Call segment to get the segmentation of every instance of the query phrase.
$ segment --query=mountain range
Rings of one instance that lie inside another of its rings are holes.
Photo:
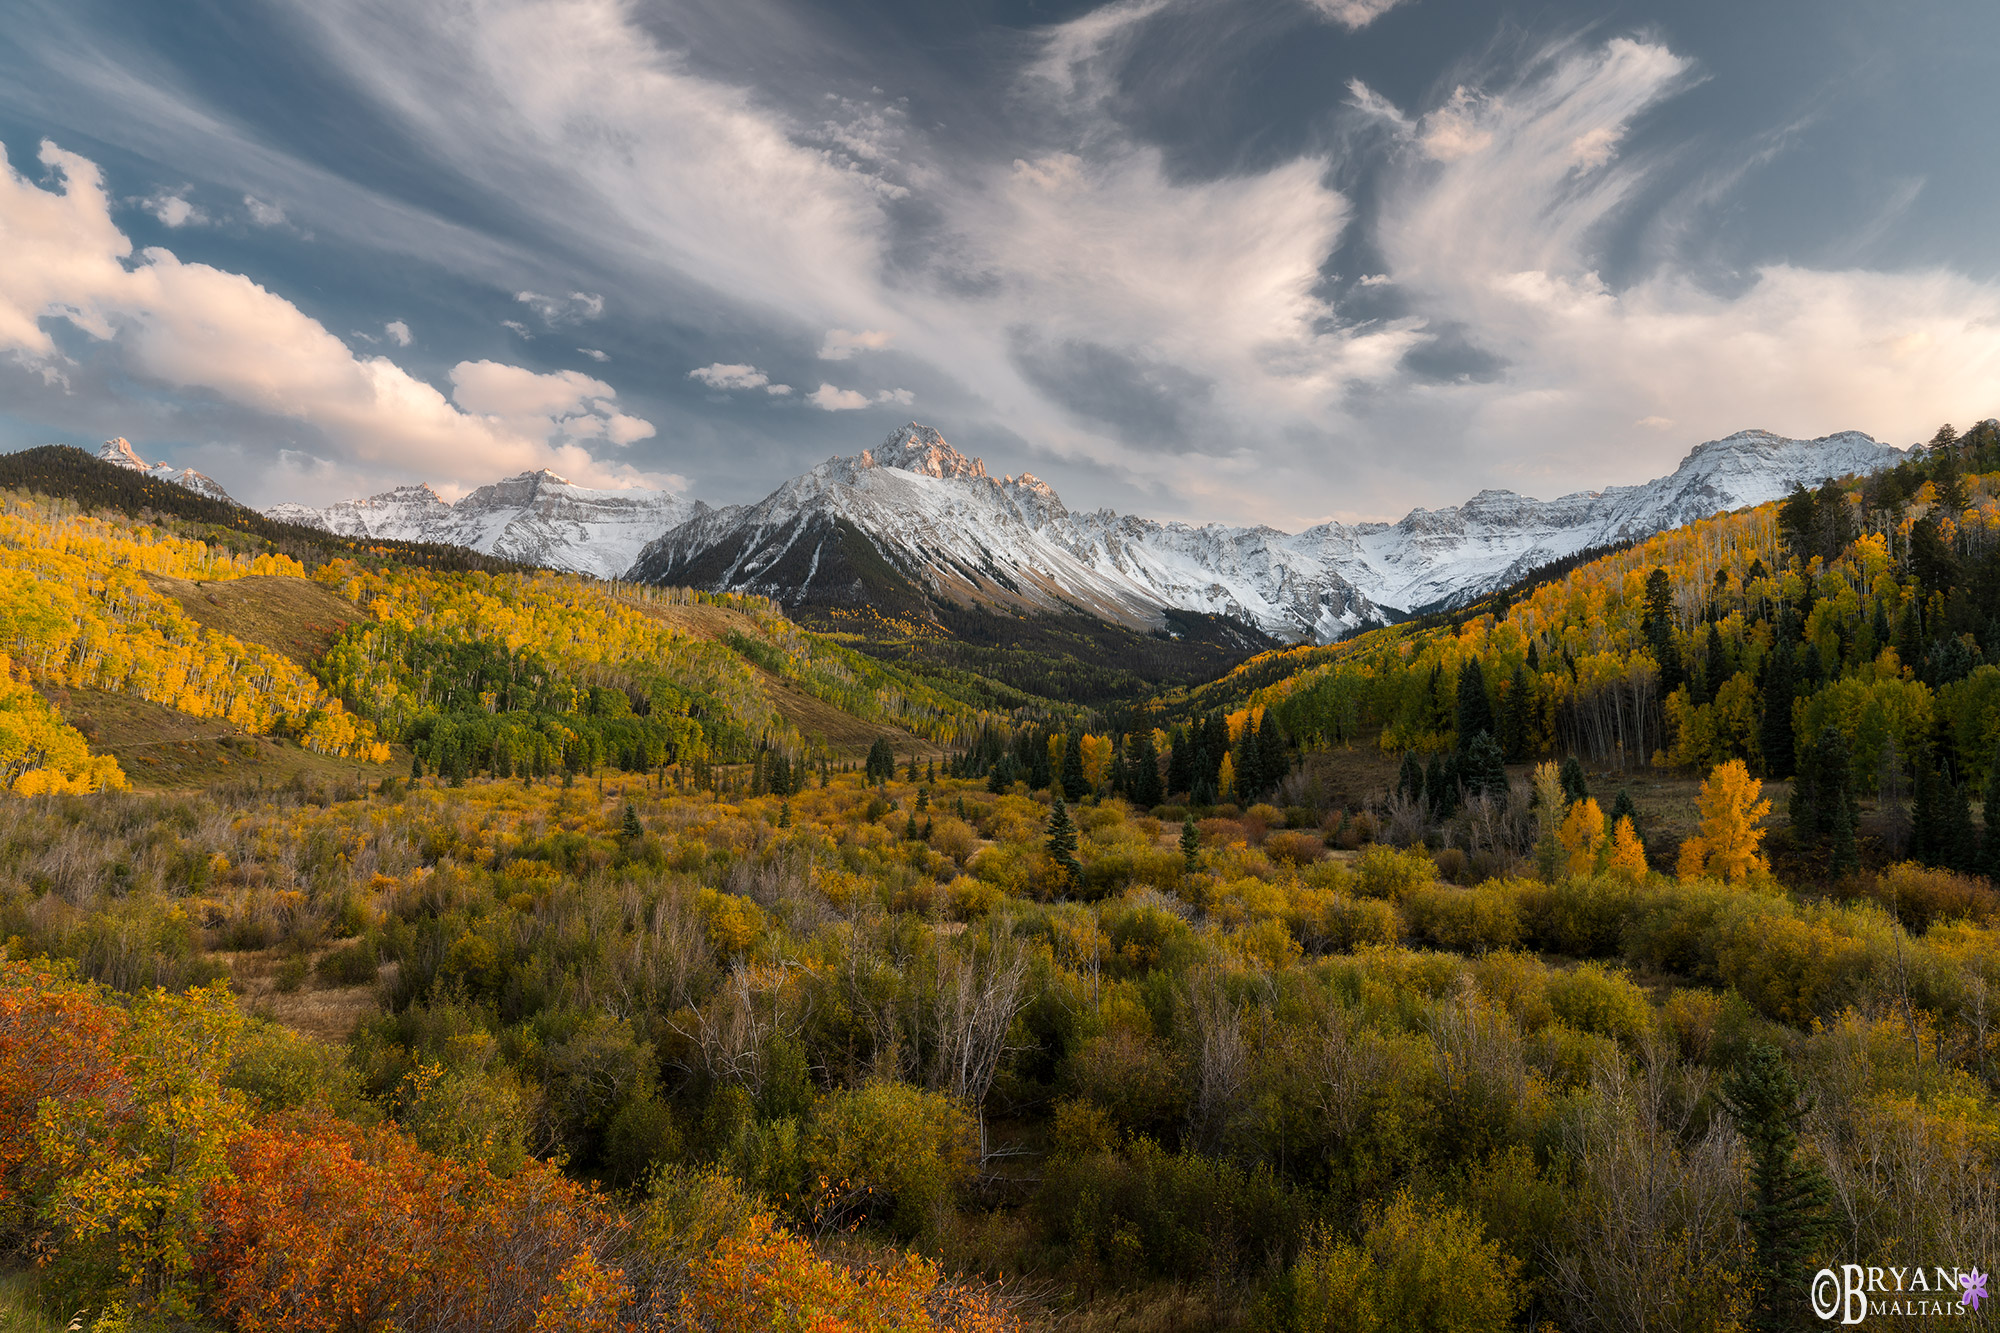
[[[1076,612],[1139,630],[1167,630],[1170,610],[1228,616],[1283,640],[1327,642],[1410,615],[1460,606],[1556,560],[1679,526],[1717,512],[1779,499],[1797,485],[1893,466],[1905,452],[1853,431],[1803,441],[1752,429],[1700,445],[1671,474],[1648,482],[1539,500],[1500,490],[1482,491],[1458,507],[1414,510],[1396,523],[1325,523],[1291,535],[1272,528],[1160,522],[1103,510],[1071,512],[1048,484],[1028,473],[995,478],[929,427],[911,422],[874,449],[830,459],[753,503],[716,508],[659,491],[579,488],[548,471],[524,473],[447,503],[426,485],[316,508],[287,503],[265,511],[270,517],[355,536],[453,543],[507,558],[605,577],[769,595],[794,610],[922,616],[939,602],[1003,613]]]
[[[695,507],[676,494],[645,489],[605,490],[576,486],[547,469],[524,473],[477,489],[449,504],[428,485],[405,486],[364,499],[349,499],[321,508],[284,503],[263,511],[272,519],[318,527],[339,535],[459,545],[512,560],[611,579],[626,574],[648,542],[688,519]]]
[[[113,465],[144,474],[155,479],[169,482],[209,498],[232,504],[236,503],[221,485],[208,476],[193,469],[177,469],[166,463],[149,464],[143,460],[126,438],[118,437],[103,443],[98,452],[98,458]]]
[[[761,592],[794,607],[875,604],[901,578],[936,598],[1005,611],[1074,609],[1139,628],[1158,628],[1167,608],[1231,616],[1280,639],[1326,641],[1412,614],[1461,605],[1565,556],[1670,529],[1717,512],[1780,498],[1798,484],[1891,466],[1905,454],[1855,431],[1804,441],[1749,430],[1699,446],[1667,478],[1544,501],[1491,489],[1454,508],[1413,511],[1397,523],[1322,524],[1293,535],[1270,528],[1156,522],[1103,510],[1072,513],[1046,484],[1029,474],[994,479],[930,428],[911,423],[874,450],[825,462],[755,504],[697,511],[644,550],[627,576],[642,581]]]

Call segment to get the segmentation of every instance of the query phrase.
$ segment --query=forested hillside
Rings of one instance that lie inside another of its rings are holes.
[[[252,538],[212,547],[179,526],[13,494],[0,514],[9,672],[0,722],[21,738],[0,832],[0,1227],[13,1251],[0,1313],[84,1329],[1250,1329],[1284,1333],[1739,1331],[1807,1327],[1817,1269],[1900,1272],[1898,1327],[1972,1327],[1960,1297],[2000,1244],[2000,913],[1982,800],[2000,741],[2000,437],[1984,426],[1889,474],[1714,518],[1540,577],[1453,617],[1256,660],[1198,689],[1134,694],[1087,711],[945,664],[909,672],[794,625],[767,602],[513,570],[440,571],[366,551],[295,562]],[[149,700],[300,747],[340,717],[354,749],[326,773],[150,792],[67,725],[36,687]]]

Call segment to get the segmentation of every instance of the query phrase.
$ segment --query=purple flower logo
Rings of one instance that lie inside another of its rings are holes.
[[[1988,1274],[1980,1272],[1976,1268],[1961,1276],[1960,1281],[1964,1289],[1961,1295],[1961,1305],[1977,1313],[1981,1301],[1988,1297],[1987,1283]]]

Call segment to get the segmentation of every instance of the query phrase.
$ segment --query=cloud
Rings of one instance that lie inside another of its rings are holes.
[[[876,396],[875,402],[885,404],[891,403],[904,406],[912,405],[915,400],[914,394],[911,390],[899,388],[879,391]]]
[[[66,321],[119,359],[123,372],[174,390],[210,396],[233,407],[310,430],[341,460],[439,478],[487,480],[495,473],[550,465],[589,479],[631,479],[631,470],[603,467],[577,441],[600,438],[615,446],[650,435],[650,424],[617,412],[612,386],[569,371],[547,376],[490,362],[464,363],[453,369],[453,400],[383,357],[359,357],[317,321],[251,279],[149,247],[132,263],[132,243],[114,224],[98,166],[44,141],[38,156],[56,183],[45,190],[7,165],[0,173],[0,223],[16,261],[0,268],[0,349],[43,364],[62,356],[46,324]]]
[[[765,393],[772,396],[787,396],[793,393],[793,387],[787,384],[777,383],[765,386]]]
[[[399,347],[409,347],[414,339],[409,326],[403,320],[389,321],[384,327],[384,334]]]
[[[523,323],[513,320],[502,320],[500,326],[514,333],[524,339],[532,339],[533,335],[530,329]]]
[[[185,196],[185,191],[177,192],[160,191],[142,201],[141,206],[165,226],[175,229],[190,225],[205,225],[208,220],[204,212],[190,202]]]
[[[604,311],[604,298],[600,295],[575,291],[564,297],[548,297],[529,291],[521,291],[516,294],[516,300],[527,305],[551,328],[580,323],[600,318]]]
[[[850,359],[861,351],[880,350],[890,345],[892,335],[883,331],[853,331],[837,328],[826,333],[818,354],[820,360],[841,361]]]
[[[1332,21],[1352,31],[1362,29],[1404,0],[1305,0],[1316,10]]]
[[[863,393],[822,383],[813,393],[807,395],[805,401],[821,410],[831,412],[863,409],[871,405],[871,399]]]
[[[579,347],[577,351],[596,362],[603,363],[607,362],[611,359],[608,353],[599,349]]]
[[[282,207],[262,201],[254,196],[247,194],[243,196],[243,203],[251,221],[256,225],[262,227],[276,227],[285,225],[288,221],[286,213]]]
[[[718,362],[689,372],[689,377],[717,390],[744,390],[765,387],[770,383],[769,377],[763,372],[748,364],[727,364]]]

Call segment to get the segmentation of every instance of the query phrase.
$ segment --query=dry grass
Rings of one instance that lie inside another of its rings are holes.
[[[205,627],[231,635],[244,642],[266,645],[308,668],[324,656],[337,636],[351,624],[366,618],[358,609],[315,582],[295,577],[263,576],[224,581],[196,582],[149,574],[146,579],[155,590],[178,601],[189,616]]]
[[[280,987],[280,976],[291,955],[282,948],[214,953],[209,956],[229,967],[231,985],[246,1009],[268,1015],[273,1021],[309,1037],[332,1044],[348,1041],[359,1021],[379,1011],[381,982],[342,986],[324,983],[317,974],[317,963],[336,946],[329,946],[309,955],[306,979],[290,992]],[[393,978],[393,963],[383,968],[384,978]]]
[[[114,754],[136,791],[183,791],[233,783],[262,781],[277,786],[299,776],[312,780],[359,778],[371,782],[408,764],[407,752],[400,752],[385,766],[318,754],[287,740],[251,735],[219,719],[201,719],[135,697],[103,691],[46,686],[40,690],[84,736],[93,752]]]

